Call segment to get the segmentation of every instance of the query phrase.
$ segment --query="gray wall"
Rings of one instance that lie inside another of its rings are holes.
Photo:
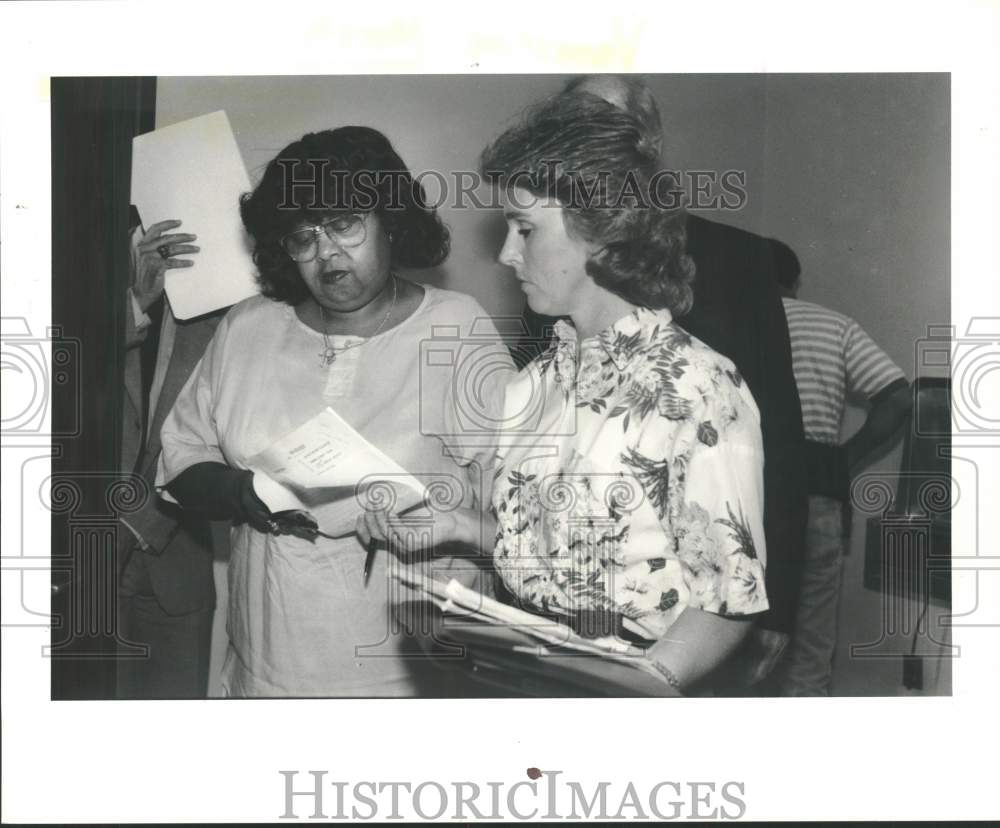
[[[914,344],[929,325],[950,320],[949,131],[949,78],[944,75],[854,75],[663,75],[646,77],[663,113],[667,166],[684,170],[746,170],[748,199],[742,210],[708,215],[787,242],[798,254],[803,266],[802,298],[825,304],[856,318],[912,378]],[[356,122],[385,131],[413,171],[474,169],[479,151],[524,106],[559,87],[564,76],[396,76],[159,78],[156,125],[163,126],[218,109],[226,109],[252,180],[279,149],[305,132]],[[445,208],[441,212],[454,233],[452,257],[427,280],[475,295],[492,314],[517,313],[522,296],[495,258],[503,232],[501,219],[491,212]],[[858,516],[846,567],[835,691],[845,693],[892,694],[899,686],[899,666],[893,662],[851,662],[846,648],[878,638],[882,598],[861,588],[863,516]],[[876,465],[889,473],[898,466],[898,449]],[[860,409],[849,411],[845,432],[861,423]],[[930,689],[948,689],[946,672],[935,685],[931,674]]]

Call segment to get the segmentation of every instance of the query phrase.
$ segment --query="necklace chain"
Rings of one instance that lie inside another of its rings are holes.
[[[329,338],[327,327],[326,308],[320,303],[320,308],[323,327],[322,334],[324,342],[324,350],[319,355],[321,367],[328,367],[332,365],[339,354],[365,344],[381,332],[390,318],[397,301],[398,290],[396,277],[392,273],[393,295],[389,308],[377,327],[367,338],[339,349],[335,348]]]

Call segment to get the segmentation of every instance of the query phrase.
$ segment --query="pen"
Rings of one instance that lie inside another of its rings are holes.
[[[377,547],[377,545],[374,541],[370,541],[367,550],[363,571],[363,585],[367,587],[371,569],[374,559]]]

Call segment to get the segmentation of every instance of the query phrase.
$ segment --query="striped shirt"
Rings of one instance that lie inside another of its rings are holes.
[[[807,439],[829,444],[838,444],[846,394],[858,394],[871,398],[893,382],[906,379],[903,372],[854,320],[842,314],[813,303],[790,298],[783,298],[790,336],[794,374],[801,402],[804,429]]]

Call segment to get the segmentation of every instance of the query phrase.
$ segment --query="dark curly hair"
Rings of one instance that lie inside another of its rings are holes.
[[[302,221],[316,221],[318,217],[337,211],[376,212],[390,239],[393,266],[420,268],[438,265],[447,257],[450,247],[450,233],[433,208],[428,207],[423,187],[411,174],[386,137],[375,129],[361,126],[349,126],[307,134],[285,148],[267,166],[261,180],[252,193],[245,193],[239,201],[242,220],[254,243],[253,254],[263,295],[294,305],[310,295],[294,263],[284,252],[279,239]]]
[[[687,254],[684,211],[664,209],[656,198],[654,185],[658,162],[649,150],[642,124],[633,116],[597,96],[573,91],[559,94],[527,110],[521,121],[507,130],[484,150],[480,159],[480,173],[504,187],[520,187],[539,197],[557,198],[562,205],[568,233],[597,247],[586,263],[586,270],[596,283],[633,304],[649,308],[667,308],[678,317],[691,308],[693,296],[694,263]]]

